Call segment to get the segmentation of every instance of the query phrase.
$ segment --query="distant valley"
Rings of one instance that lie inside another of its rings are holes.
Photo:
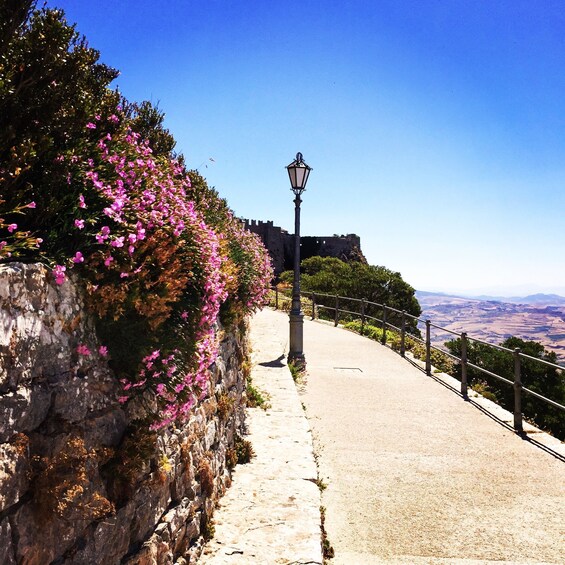
[[[509,298],[480,296],[471,298],[417,290],[416,295],[422,308],[422,318],[431,320],[435,324],[457,333],[466,331],[469,336],[496,344],[511,336],[516,336],[526,340],[532,340],[543,344],[548,350],[553,351],[558,355],[560,364],[565,364],[565,296],[538,294],[522,297],[513,297]],[[432,328],[432,342],[437,346],[456,336]]]

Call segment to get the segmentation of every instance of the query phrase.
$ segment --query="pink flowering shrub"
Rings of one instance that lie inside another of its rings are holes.
[[[52,271],[56,284],[63,284],[70,272],[76,272],[86,279],[87,305],[96,314],[104,349],[123,387],[119,400],[124,403],[149,391],[156,398],[159,409],[152,424],[154,429],[186,416],[196,400],[209,394],[209,369],[217,354],[217,322],[221,307],[235,316],[250,313],[262,305],[272,274],[267,252],[255,236],[247,232],[229,210],[222,216],[205,213],[219,204],[213,198],[194,200],[190,179],[183,167],[171,158],[154,155],[149,145],[130,129],[124,115],[118,111],[105,118],[99,115],[85,126],[86,136],[92,140],[86,155],[76,151],[57,157],[57,163],[65,173],[66,183],[72,196],[72,219],[65,226],[70,233]],[[91,354],[87,347],[79,344],[77,352],[85,357]]]

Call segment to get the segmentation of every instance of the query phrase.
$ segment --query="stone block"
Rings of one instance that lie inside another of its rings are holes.
[[[0,444],[0,513],[16,503],[28,488],[30,467],[26,449],[21,446],[17,446],[10,444]]]
[[[153,480],[150,484],[146,484],[141,487],[133,497],[133,502],[135,510],[130,526],[132,544],[140,542],[147,538],[160,521],[170,502],[170,495],[168,484]]]
[[[17,540],[17,545],[15,553],[17,562],[32,565],[40,565],[54,561],[72,547],[87,525],[81,521],[65,522],[59,520],[54,516],[45,516],[39,517],[30,504],[26,504],[19,508],[11,520],[11,525]]]
[[[51,393],[47,384],[35,384],[34,388],[24,387],[19,387],[17,390],[0,395],[0,442],[7,442],[15,433],[32,431],[36,428],[43,422],[47,415],[50,407],[51,399]]]
[[[104,519],[96,524],[91,535],[86,536],[86,542],[83,547],[74,552],[74,555],[65,561],[65,565],[91,565],[97,563],[104,563],[104,565],[117,565],[121,562],[121,558],[127,553],[130,544],[129,527],[133,514],[133,504],[129,504],[119,509],[115,515]]]
[[[216,436],[216,432],[217,428],[215,420],[212,420],[207,424],[204,439],[204,446],[205,450],[209,450],[215,442]]]
[[[119,444],[123,436],[126,425],[126,418],[123,410],[119,409],[115,409],[92,418],[83,421],[84,440],[87,447],[96,447],[103,446],[114,447]]]
[[[7,518],[0,522],[0,563],[3,565],[16,565],[16,562],[12,542],[11,526]]]

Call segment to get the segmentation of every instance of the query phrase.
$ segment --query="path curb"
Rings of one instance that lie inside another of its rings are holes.
[[[266,410],[259,408],[248,409],[247,420],[249,434],[245,437],[252,443],[256,455],[250,463],[235,467],[232,485],[220,502],[220,507],[214,514],[215,531],[213,539],[206,545],[198,564],[214,565],[258,563],[273,564],[322,564],[320,520],[320,492],[316,484],[317,470],[313,450],[312,435],[296,387],[286,364],[287,340],[269,332],[271,311],[264,310],[251,319],[252,367],[252,380],[255,387],[269,395],[270,408]]]

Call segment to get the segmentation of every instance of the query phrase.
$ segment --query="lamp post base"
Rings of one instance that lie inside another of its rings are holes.
[[[289,316],[290,332],[288,362],[291,363],[299,369],[304,371],[306,364],[305,357],[303,351],[303,320],[304,316],[302,312],[291,312]]]

